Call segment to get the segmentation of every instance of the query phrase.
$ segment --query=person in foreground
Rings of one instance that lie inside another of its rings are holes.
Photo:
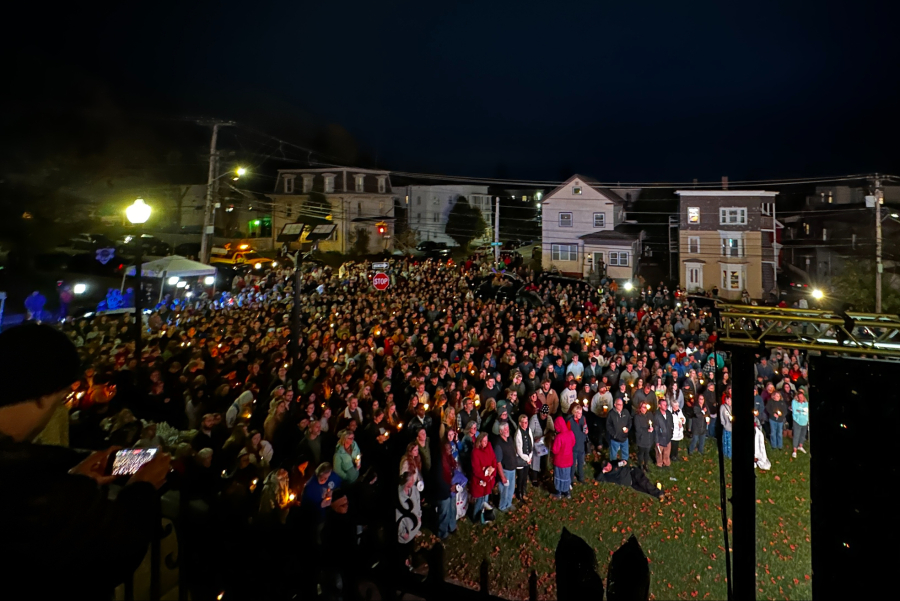
[[[665,494],[663,490],[653,485],[640,467],[631,467],[626,460],[612,462],[604,461],[600,470],[595,479],[601,482],[611,483],[623,486],[629,486],[639,492],[648,494],[662,501]]]
[[[137,472],[122,489],[114,502],[99,487],[112,481],[112,477],[103,475],[113,448],[92,453],[85,459],[66,448],[32,444],[71,389],[71,385],[81,376],[76,349],[64,334],[46,325],[26,324],[0,333],[0,380],[5,384],[0,397],[0,515],[5,516],[0,527],[0,571],[6,596],[11,599],[39,598],[108,599],[113,589],[137,568],[146,553],[155,528],[159,527],[156,496],[169,471],[169,456],[160,453]]]

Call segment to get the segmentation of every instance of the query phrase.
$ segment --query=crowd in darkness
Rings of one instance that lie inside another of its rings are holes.
[[[168,487],[189,499],[204,547],[195,560],[224,589],[265,588],[272,598],[300,593],[352,594],[364,569],[387,562],[395,570],[413,569],[412,552],[422,527],[442,539],[454,535],[459,518],[482,524],[534,501],[535,495],[570,496],[572,488],[593,479],[628,486],[666,501],[668,494],[652,485],[646,474],[711,451],[707,440],[721,437],[724,457],[731,458],[731,389],[729,357],[714,351],[716,327],[710,310],[662,284],[626,292],[611,281],[596,286],[519,267],[500,274],[488,264],[392,260],[388,291],[375,291],[369,264],[350,262],[337,269],[307,264],[296,279],[292,269],[274,270],[263,277],[238,282],[224,295],[156,307],[144,328],[143,357],[135,358],[131,317],[68,318],[61,328],[77,348],[85,371],[67,399],[69,446],[90,449],[122,447],[163,448],[173,458]],[[768,468],[767,452],[782,450],[784,428],[792,430],[793,453],[803,452],[808,425],[806,368],[802,354],[774,349],[756,364],[757,461],[760,468]],[[290,357],[294,282],[300,282],[298,356]],[[523,295],[514,301],[478,292],[503,288],[512,275],[524,282]],[[303,565],[302,574],[286,578],[278,568]],[[603,463],[598,473],[589,473],[591,459]]]

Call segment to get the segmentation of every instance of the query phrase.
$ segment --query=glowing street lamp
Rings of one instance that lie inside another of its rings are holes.
[[[135,292],[134,296],[135,316],[135,358],[140,367],[142,351],[142,333],[143,317],[141,303],[143,293],[142,288],[142,245],[140,239],[140,232],[135,236],[139,239],[136,245],[135,270]],[[137,198],[126,210],[126,216],[129,222],[138,227],[147,222],[151,214],[151,207],[145,203],[143,199]]]
[[[631,281],[627,281],[624,285],[624,289],[627,291],[629,291],[633,290],[633,285]]]
[[[824,294],[822,290],[815,288],[817,289],[813,289],[812,294],[813,298],[817,300],[821,300],[824,296]]]

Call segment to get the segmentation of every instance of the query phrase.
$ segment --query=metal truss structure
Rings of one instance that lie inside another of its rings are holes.
[[[718,304],[720,324],[718,343],[760,347],[764,345],[850,355],[867,355],[900,360],[900,318],[896,315],[851,312],[839,313],[833,311],[723,304]]]

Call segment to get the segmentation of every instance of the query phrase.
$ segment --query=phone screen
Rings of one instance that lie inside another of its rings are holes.
[[[112,475],[117,476],[131,475],[135,473],[146,463],[154,457],[158,449],[154,448],[148,449],[128,449],[118,451],[115,456],[112,468]]]

